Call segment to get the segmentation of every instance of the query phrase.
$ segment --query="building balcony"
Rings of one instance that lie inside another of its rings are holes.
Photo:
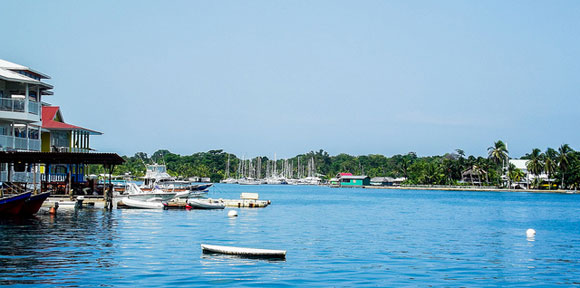
[[[32,151],[40,151],[41,147],[41,141],[38,139],[34,139],[17,137],[4,135],[0,135],[0,150],[9,150]]]
[[[69,179],[68,180],[68,175],[65,173],[49,173],[48,175],[44,174],[40,174],[40,179],[42,182],[57,183],[67,183]],[[74,183],[80,183],[85,182],[85,178],[84,174],[76,174],[72,173],[70,181]]]
[[[10,177],[10,181],[8,181],[8,172],[6,171],[0,171],[0,181],[5,182],[31,183],[29,184],[35,183],[40,184],[41,182],[41,174],[39,173],[27,172],[16,172],[12,171]]]
[[[28,122],[39,122],[40,120],[41,105],[39,102],[29,101],[24,100],[26,99],[14,98],[0,98],[0,118],[8,119],[17,120]]]
[[[25,112],[25,99],[21,99],[17,98],[18,99],[6,98],[0,98],[0,110],[2,111],[17,112]]]
[[[37,102],[29,101],[28,105],[29,109],[28,108],[28,113],[35,115],[40,115],[41,108],[41,104]]]

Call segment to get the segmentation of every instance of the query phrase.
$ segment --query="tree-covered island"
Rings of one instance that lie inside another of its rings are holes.
[[[499,140],[487,149],[487,157],[467,156],[461,148],[443,155],[420,157],[413,152],[402,155],[398,154],[391,157],[377,154],[354,156],[342,153],[331,157],[325,150],[313,151],[287,159],[274,160],[265,156],[245,159],[221,150],[213,150],[182,156],[166,150],[158,150],[150,156],[143,152],[139,152],[132,156],[124,156],[125,163],[115,168],[115,175],[131,175],[136,178],[144,175],[146,163],[166,164],[170,175],[185,178],[194,176],[210,178],[212,182],[218,182],[227,177],[247,177],[262,178],[271,175],[273,171],[285,177],[296,178],[315,175],[327,180],[343,172],[372,177],[403,177],[407,180],[402,184],[415,185],[473,185],[473,182],[465,181],[466,173],[472,178],[476,177],[480,186],[513,187],[513,183],[521,182],[525,173],[509,161],[509,153],[504,142]],[[529,187],[539,189],[576,189],[580,183],[580,151],[575,151],[569,145],[565,144],[557,148],[548,148],[543,152],[539,149],[534,149],[519,159],[525,160],[527,170],[532,176]],[[92,166],[91,173],[104,173],[99,166]]]

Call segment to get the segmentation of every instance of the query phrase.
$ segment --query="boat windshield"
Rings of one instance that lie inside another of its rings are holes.
[[[164,165],[147,165],[147,170],[153,172],[161,173],[165,173],[166,171],[166,166]]]

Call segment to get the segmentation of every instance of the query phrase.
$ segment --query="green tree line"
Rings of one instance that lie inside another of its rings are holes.
[[[466,156],[463,150],[457,149],[444,155],[419,157],[413,151],[403,155],[398,154],[391,157],[377,154],[354,156],[342,153],[331,157],[325,150],[313,151],[290,158],[276,160],[276,169],[279,173],[283,171],[293,177],[306,176],[309,163],[314,163],[312,174],[329,179],[342,172],[347,172],[357,175],[366,175],[372,177],[406,177],[405,184],[418,185],[468,185],[461,181],[466,171],[471,171],[471,178],[475,174],[478,178],[479,185],[504,186],[523,181],[524,172],[509,163],[509,153],[504,142],[499,140],[487,149],[487,157]],[[123,156],[125,163],[116,167],[114,173],[118,175],[129,173],[136,177],[145,176],[145,164],[150,163],[166,164],[170,175],[186,178],[194,176],[210,177],[212,182],[217,182],[227,177],[241,177],[241,171],[253,171],[253,177],[263,178],[272,170],[274,161],[264,156],[246,160],[221,150],[213,150],[182,156],[166,150],[158,150],[150,156],[143,152],[139,152],[132,156]],[[548,186],[537,177],[529,184],[533,187],[551,189],[557,187],[564,189],[576,188],[580,183],[580,152],[573,150],[569,145],[565,144],[556,149],[548,148],[543,152],[537,148],[520,158],[528,160],[526,169],[533,175],[546,174],[553,184]],[[97,166],[91,166],[91,173],[103,173],[102,168]]]

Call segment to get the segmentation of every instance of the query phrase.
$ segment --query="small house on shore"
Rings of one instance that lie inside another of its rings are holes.
[[[345,175],[340,177],[340,186],[343,187],[359,187],[366,186],[370,185],[370,177],[364,175],[360,176],[350,175]]]
[[[401,177],[397,178],[387,177],[375,177],[370,180],[370,185],[375,186],[400,186],[406,179],[407,178]]]
[[[351,176],[354,174],[350,173],[338,173],[335,177],[330,179],[329,182],[329,184],[335,186],[339,186],[340,184],[341,178],[345,176]]]
[[[466,183],[471,183],[471,185],[477,185],[481,186],[482,185],[484,180],[488,183],[488,179],[487,172],[483,169],[475,165],[472,166],[472,167],[466,170],[462,173],[462,181]]]

